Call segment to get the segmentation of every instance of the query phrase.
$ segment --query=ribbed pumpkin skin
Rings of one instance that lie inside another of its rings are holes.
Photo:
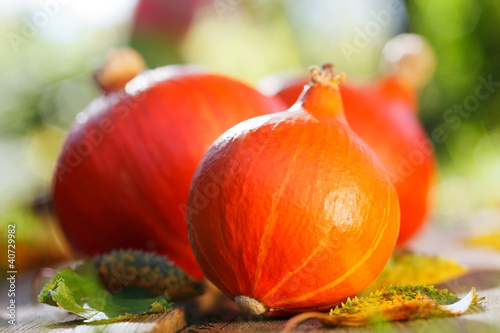
[[[302,107],[317,110],[312,114],[297,106],[287,111],[255,118],[237,125],[220,137],[207,152],[193,177],[188,200],[188,227],[193,250],[206,277],[231,298],[241,295],[251,297],[263,303],[272,315],[289,315],[297,312],[326,309],[346,297],[353,295],[369,285],[378,276],[394,249],[399,227],[399,208],[396,193],[384,168],[372,151],[351,131],[343,118],[338,91],[331,87],[315,86],[307,92]]]
[[[426,143],[430,142],[418,119],[415,93],[398,81],[389,78],[369,87],[363,88],[357,88],[346,85],[340,87],[347,120],[352,129],[375,151],[391,175],[398,194],[401,212],[401,226],[397,244],[402,245],[416,235],[420,231],[428,216],[430,191],[434,181],[436,169],[436,163],[433,150]],[[279,89],[275,96],[281,98],[288,107],[294,103],[308,80],[301,78],[287,82],[283,82],[283,87]]]
[[[133,95],[120,92],[101,97],[92,103],[85,112],[89,120],[74,125],[63,148],[54,179],[54,203],[65,234],[76,250],[88,255],[92,255],[122,248],[153,250],[166,255],[191,275],[198,278],[202,275],[191,250],[186,229],[185,210],[190,180],[202,156],[214,140],[226,130],[237,123],[252,117],[284,109],[280,102],[264,96],[246,85],[221,76],[205,74],[179,75],[162,81],[149,83]],[[100,125],[103,120],[109,120],[114,128],[107,133],[103,133],[101,143],[92,145],[91,152],[67,172],[64,167],[71,163],[72,154]],[[155,75],[168,72],[169,68],[155,69]],[[149,78],[147,73],[136,78],[137,82]]]

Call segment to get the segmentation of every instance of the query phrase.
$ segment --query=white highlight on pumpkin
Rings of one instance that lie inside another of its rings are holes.
[[[152,86],[160,82],[171,79],[177,76],[195,75],[206,72],[203,66],[195,65],[170,65],[148,70],[143,72],[127,83],[125,87],[125,92],[130,95],[135,95],[150,88]]]

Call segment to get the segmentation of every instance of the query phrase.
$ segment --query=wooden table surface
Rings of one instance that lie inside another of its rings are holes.
[[[17,326],[7,324],[5,307],[7,291],[5,284],[0,287],[1,306],[0,311],[0,332],[7,332],[183,332],[252,332],[256,331],[277,332],[282,330],[286,321],[255,316],[250,317],[238,311],[233,302],[220,295],[214,299],[213,293],[199,297],[197,300],[183,304],[177,304],[175,310],[165,314],[143,316],[132,322],[124,322],[105,325],[85,324],[77,316],[51,306],[34,303],[30,294],[32,273],[20,274],[17,284],[18,292]],[[474,286],[480,295],[486,298],[484,311],[467,314],[457,317],[392,323],[367,327],[339,327],[332,329],[322,329],[319,321],[312,319],[304,322],[296,327],[294,332],[424,332],[500,332],[500,251],[483,248],[472,248],[464,245],[463,240],[465,236],[481,229],[481,223],[472,223],[460,228],[452,226],[431,226],[411,245],[411,249],[418,253],[438,254],[444,257],[453,258],[472,271],[466,275],[438,286],[447,288],[461,297]]]

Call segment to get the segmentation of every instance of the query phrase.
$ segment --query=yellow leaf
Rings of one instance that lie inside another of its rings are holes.
[[[349,299],[343,304],[331,310],[329,314],[312,312],[304,313],[294,317],[287,322],[284,331],[289,331],[298,323],[311,318],[318,318],[324,326],[360,326],[380,322],[419,319],[435,317],[443,317],[463,314],[473,305],[482,301],[476,293],[474,288],[462,300],[445,290],[437,290],[433,286],[415,285],[406,285],[384,287],[365,297]]]
[[[500,250],[500,230],[497,231],[482,235],[473,237],[467,239],[467,244],[474,246],[485,246]]]
[[[452,259],[445,259],[438,256],[422,255],[410,253],[394,254],[379,276],[372,285],[368,288],[368,292],[381,288],[383,286],[403,284],[426,285],[432,285],[442,283],[458,277],[464,274],[467,270]]]

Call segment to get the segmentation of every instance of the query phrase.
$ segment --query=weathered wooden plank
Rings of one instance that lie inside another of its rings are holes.
[[[2,327],[3,331],[22,332],[40,332],[40,333],[57,331],[58,332],[79,332],[83,333],[104,332],[116,333],[141,332],[176,332],[186,327],[186,323],[183,309],[175,309],[167,313],[159,314],[145,315],[133,320],[110,324],[106,324],[84,323],[80,317],[65,311],[44,304],[40,304],[35,306],[21,307],[18,311],[19,316],[17,325],[11,326],[7,324]]]
[[[217,299],[213,302],[211,302],[211,307],[204,309],[197,309],[197,316],[191,316],[193,320],[192,324],[181,331],[181,333],[211,332],[216,332],[225,330],[226,326],[230,323],[236,320],[241,313],[230,299],[224,296],[218,296],[213,294],[205,296],[205,298],[216,297]],[[187,312],[193,311],[193,307],[189,305]],[[203,303],[204,302],[199,302],[198,304]]]

